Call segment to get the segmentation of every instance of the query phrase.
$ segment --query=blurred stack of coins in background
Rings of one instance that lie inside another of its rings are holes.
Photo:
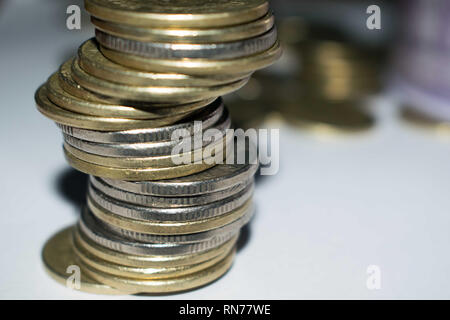
[[[187,0],[164,1],[160,0],[135,1],[86,0],[85,5],[96,28],[96,36],[80,46],[77,57],[69,60],[38,89],[35,96],[38,108],[44,115],[56,122],[63,133],[65,156],[71,166],[90,175],[87,204],[76,227],[64,230],[48,241],[43,252],[43,258],[50,275],[65,284],[69,264],[79,266],[81,271],[81,290],[104,293],[163,293],[183,291],[204,285],[222,276],[231,266],[240,229],[250,220],[252,213],[253,178],[257,168],[257,160],[250,144],[235,144],[234,137],[224,134],[231,126],[230,116],[220,96],[242,88],[254,71],[272,64],[281,54],[273,19],[266,0],[229,1]],[[219,164],[230,154],[235,157],[246,153],[246,163]],[[207,142],[201,135],[209,128],[219,133]],[[192,142],[177,153],[173,151],[186,141]],[[180,157],[190,161],[181,163],[174,160]],[[178,139],[172,139],[176,131]]]
[[[448,1],[442,0],[430,1],[418,0],[402,1],[401,34],[395,54],[395,68],[397,72],[395,84],[403,106],[402,113],[403,118],[414,124],[419,125],[424,128],[434,129],[439,133],[448,133],[450,128],[450,70],[449,66],[450,42],[448,35],[450,24],[449,18],[450,8]]]

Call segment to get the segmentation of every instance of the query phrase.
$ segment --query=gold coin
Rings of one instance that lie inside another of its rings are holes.
[[[103,56],[99,49],[95,39],[90,39],[80,46],[78,53],[79,57],[79,66],[88,73],[96,77],[112,82],[123,84],[139,86],[188,86],[192,87],[203,86],[214,86],[229,83],[249,77],[251,73],[227,74],[216,74],[208,76],[193,76],[175,73],[155,73],[142,71],[128,68],[113,62]]]
[[[179,266],[173,266],[169,267],[160,265],[161,266],[147,267],[136,267],[108,262],[92,254],[79,245],[75,240],[74,243],[74,251],[83,262],[93,268],[102,272],[121,277],[125,277],[135,279],[140,279],[144,280],[151,279],[163,279],[179,277],[194,273],[208,268],[222,260],[230,253],[228,252],[223,252],[216,256],[202,262],[189,265]]]
[[[265,15],[268,10],[268,4],[266,0],[218,0],[214,1],[206,0],[171,0],[169,6],[166,0],[148,0],[144,1],[136,0],[117,0],[113,1],[103,0],[85,0],[85,8],[90,14],[103,20],[135,26],[152,27],[199,27],[203,28],[216,27],[221,27],[240,24],[255,20]]]
[[[62,89],[59,83],[58,75],[55,72],[49,79],[47,85],[48,93],[48,97],[50,101],[64,109],[77,113],[94,116],[116,118],[141,119],[157,119],[169,115],[168,111],[172,111],[172,115],[177,114],[184,114],[187,116],[190,112],[174,112],[173,108],[143,109],[139,109],[127,106],[104,104],[93,102],[86,100],[80,99],[68,93]],[[189,111],[195,111],[195,109]]]
[[[80,171],[89,174],[100,177],[119,180],[134,181],[157,180],[168,179],[186,176],[206,170],[214,166],[215,162],[209,163],[205,163],[211,161],[206,159],[201,163],[196,164],[196,163],[180,165],[163,168],[146,168],[146,167],[137,169],[129,168],[119,168],[103,166],[81,160],[69,152],[68,150],[64,149],[64,152],[66,159],[71,166]]]
[[[204,75],[221,73],[226,74],[231,74],[251,72],[266,67],[276,61],[281,56],[282,50],[278,41],[272,48],[260,53],[242,58],[225,60],[191,59],[152,59],[128,54],[113,50],[100,46],[100,50],[106,57],[115,62],[129,67],[147,71],[160,72],[167,71],[180,73]]]
[[[77,113],[61,108],[49,100],[47,96],[47,92],[46,84],[43,84],[37,91],[35,95],[35,100],[39,111],[44,115],[57,123],[73,127],[101,131],[116,131],[132,129],[142,129],[146,128],[159,127],[172,124],[186,117],[185,114],[162,118],[146,120],[138,119],[115,118],[97,117]]]
[[[209,104],[215,100],[214,98],[188,103],[177,104],[159,103],[152,103],[137,101],[132,101],[103,95],[88,90],[79,85],[72,77],[72,65],[75,59],[73,58],[62,64],[58,72],[60,85],[63,89],[63,90],[76,97],[81,99],[104,104],[129,106],[140,109],[166,109],[159,112],[167,112],[169,115],[173,112],[181,112],[199,109]]]
[[[94,203],[88,194],[88,206],[92,213],[99,219],[114,226],[127,230],[138,232],[162,235],[190,234],[215,229],[230,223],[242,217],[252,209],[252,199],[247,200],[242,206],[228,213],[210,218],[200,220],[184,221],[145,221],[128,218],[117,215],[105,210]]]
[[[120,24],[101,20],[91,16],[91,21],[97,29],[116,36],[139,41],[148,42],[186,43],[206,43],[229,42],[252,38],[262,34],[271,29],[274,25],[274,18],[270,12],[258,19],[245,24],[235,25],[227,27],[215,28],[149,28],[135,27],[124,24]]]
[[[205,251],[193,254],[177,255],[153,256],[155,255],[132,255],[119,252],[102,246],[96,243],[87,237],[77,228],[76,228],[74,233],[75,241],[86,250],[92,254],[102,259],[113,263],[136,267],[150,268],[151,267],[172,267],[183,266],[200,263],[208,260],[230,251],[237,241],[238,235],[235,236],[226,242],[215,248]]]
[[[349,133],[362,131],[371,128],[375,121],[373,117],[359,108],[352,102],[347,101],[339,102],[333,102],[317,99],[305,99],[295,103],[286,103],[281,106],[281,111],[287,122],[300,127],[311,130],[317,133],[329,133],[333,134],[340,133]]]
[[[184,159],[194,162],[198,158],[202,159],[207,147],[213,156],[216,145],[218,147],[223,146],[223,152],[234,137],[231,135],[226,135],[223,139],[212,143],[206,147],[198,149],[178,155],[171,155],[148,157],[113,157],[98,155],[81,150],[73,146],[66,142],[64,142],[64,148],[75,157],[83,161],[101,166],[117,168],[164,168],[175,166],[175,159],[180,156]]]
[[[77,83],[91,91],[98,92],[105,95],[123,99],[140,101],[161,103],[162,102],[167,103],[192,102],[217,97],[237,90],[246,84],[249,78],[248,77],[231,83],[221,85],[201,87],[175,87],[153,86],[134,86],[116,83],[95,77],[85,72],[79,65],[77,59],[72,65],[72,76]]]
[[[62,285],[67,285],[67,280],[72,274],[69,267],[74,266],[80,268],[80,288],[78,290],[85,292],[100,294],[121,294],[134,293],[135,291],[126,290],[123,292],[101,283],[89,276],[88,274],[80,264],[73,247],[72,238],[74,227],[72,226],[62,230],[48,240],[42,252],[42,257],[46,270],[51,277]]]
[[[226,273],[232,264],[235,253],[233,249],[224,259],[212,266],[204,270],[191,274],[179,277],[156,280],[142,280],[116,276],[105,273],[86,265],[85,268],[89,275],[101,282],[123,291],[133,291],[141,293],[169,293],[185,291],[193,289],[207,284],[216,280]]]

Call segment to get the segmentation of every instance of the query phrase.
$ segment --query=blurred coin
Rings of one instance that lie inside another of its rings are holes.
[[[401,110],[401,115],[402,119],[420,128],[431,130],[435,132],[440,135],[448,135],[450,132],[450,122],[433,116],[419,110],[419,108],[410,106],[404,106]]]

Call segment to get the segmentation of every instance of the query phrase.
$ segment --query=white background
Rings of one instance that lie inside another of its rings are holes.
[[[251,225],[248,242],[238,254],[231,270],[219,281],[199,290],[167,297],[185,299],[219,299],[402,298],[450,298],[449,255],[450,200],[449,141],[401,122],[388,98],[379,97],[372,103],[379,122],[375,128],[361,135],[322,138],[288,127],[281,127],[280,170],[277,176],[259,178],[256,191],[257,214]],[[54,233],[76,221],[78,213],[76,205],[58,189],[58,182],[69,169],[63,158],[61,145],[62,139],[55,125],[35,110],[33,92],[64,60],[73,55],[80,43],[94,34],[88,22],[84,22],[82,31],[65,30],[65,1],[32,1],[16,0],[3,2],[0,12],[0,74],[1,106],[0,111],[1,171],[0,298],[82,298],[86,299],[109,298],[69,290],[46,275],[40,256],[45,241]],[[373,264],[381,266],[381,290],[370,291],[366,287],[366,268]],[[155,299],[151,297],[123,296],[122,299]]]

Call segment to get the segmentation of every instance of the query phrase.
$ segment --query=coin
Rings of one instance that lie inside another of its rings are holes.
[[[221,277],[231,267],[235,253],[234,249],[226,258],[214,265],[204,270],[191,274],[179,277],[166,279],[154,280],[145,280],[114,276],[100,271],[88,266],[84,266],[89,275],[101,282],[112,286],[120,290],[129,291],[133,290],[142,293],[166,293],[179,292],[188,290],[205,285]]]
[[[47,241],[42,252],[42,256],[46,270],[51,277],[63,285],[67,285],[67,281],[71,273],[67,273],[68,267],[73,266],[80,268],[80,287],[76,290],[99,294],[119,294],[134,293],[135,291],[131,290],[119,291],[109,286],[99,282],[88,275],[80,265],[73,249],[72,240],[73,227],[68,227],[59,232]]]
[[[158,72],[166,71],[198,75],[204,75],[220,73],[227,74],[252,72],[259,69],[266,67],[278,59],[281,55],[281,46],[277,41],[274,46],[263,52],[251,56],[234,59],[224,60],[196,59],[152,59],[124,53],[106,48],[107,47],[100,46],[101,51],[106,57],[115,62],[122,65],[137,69]]]
[[[242,182],[251,179],[257,171],[258,165],[256,157],[252,158],[249,145],[244,146],[239,144],[235,144],[235,158],[231,164],[219,164],[205,171],[184,177],[173,179],[167,179],[155,181],[147,181],[135,182],[101,178],[99,179],[109,185],[122,190],[138,194],[161,196],[188,196],[199,195],[227,189]],[[237,156],[245,151],[245,155],[246,162],[243,164],[237,164]]]
[[[35,95],[35,100],[39,111],[44,115],[57,123],[73,127],[102,131],[119,130],[123,130],[124,128],[135,129],[153,127],[157,127],[172,124],[186,117],[186,115],[177,115],[170,117],[146,120],[138,119],[115,118],[97,117],[72,112],[59,107],[48,99],[47,94],[48,93],[45,83],[37,91]]]
[[[183,74],[171,73],[155,73],[142,71],[125,67],[119,64],[113,62],[103,56],[98,47],[98,43],[94,39],[90,39],[81,45],[78,51],[79,61],[80,67],[88,73],[98,78],[121,84],[140,86],[186,86],[195,87],[200,86],[214,86],[229,83],[249,77],[251,73],[229,75],[217,74],[206,76],[195,76]]]
[[[252,180],[246,181],[226,189],[220,191],[194,196],[164,197],[138,194],[124,191],[109,185],[102,180],[93,176],[90,176],[90,183],[97,188],[97,189],[115,199],[142,206],[149,206],[162,208],[194,206],[205,204],[224,199],[243,190],[247,186],[253,182]]]
[[[88,206],[92,213],[100,220],[120,228],[136,232],[147,233],[162,235],[171,235],[188,234],[206,231],[214,229],[230,223],[240,218],[250,211],[253,210],[250,199],[240,207],[226,214],[201,220],[189,221],[145,221],[132,219],[117,215],[107,211],[98,206],[88,198]]]
[[[203,28],[214,27],[221,27],[231,25],[236,25],[255,20],[265,15],[268,10],[268,4],[266,0],[218,0],[214,1],[206,0],[175,0],[170,2],[170,7],[165,0],[149,0],[145,1],[133,0],[117,0],[113,1],[103,0],[85,0],[85,8],[90,14],[103,20],[135,26],[152,27],[199,27]]]
[[[201,205],[185,207],[171,208],[150,207],[133,204],[115,199],[103,193],[90,184],[88,188],[88,202],[93,204],[93,206],[122,217],[136,220],[140,220],[145,222],[150,221],[154,223],[158,221],[179,222],[184,222],[188,223],[224,215],[240,207],[252,197],[254,189],[253,184],[250,184],[241,191],[227,198],[214,202]],[[95,207],[90,209],[95,212]]]
[[[272,29],[262,34],[255,37],[232,42],[218,43],[217,42],[204,44],[182,44],[158,42],[145,42],[118,37],[104,32],[100,30],[96,29],[96,40],[103,46],[113,50],[149,58],[166,59],[208,59],[215,60],[234,59],[253,55],[267,50],[273,46],[277,39],[277,34],[276,29],[274,26]]]
[[[228,117],[228,111],[224,116],[224,108],[222,99],[218,98],[211,104],[190,117],[171,125],[153,128],[147,128],[131,130],[111,131],[106,132],[102,131],[89,130],[58,124],[60,128],[64,133],[79,139],[101,143],[137,143],[153,141],[164,141],[171,140],[174,131],[179,129],[180,137],[183,137],[183,133],[187,135],[193,135],[209,128],[223,117]],[[201,121],[201,125],[195,125],[194,121],[198,121],[197,124]]]
[[[132,181],[157,180],[174,178],[188,175],[200,172],[212,167],[216,164],[215,161],[216,158],[209,158],[203,159],[202,163],[196,163],[172,166],[165,168],[158,167],[156,168],[119,168],[103,166],[81,160],[63,148],[66,159],[71,166],[82,172],[96,176],[113,179]]]
[[[447,136],[450,132],[450,122],[443,119],[438,119],[438,117],[430,115],[419,109],[419,108],[407,105],[402,107],[401,111],[401,115],[402,119],[415,126],[419,128],[431,130],[437,133],[437,134]]]
[[[197,253],[206,251],[216,247],[228,241],[235,236],[227,234],[223,237],[217,237],[200,242],[179,244],[173,243],[160,243],[138,242],[121,237],[118,236],[107,229],[104,225],[103,220],[95,217],[92,214],[86,207],[82,213],[81,218],[79,221],[79,226],[81,233],[96,243],[107,248],[121,252],[136,255],[150,255],[154,256],[169,255],[184,255]]]
[[[224,243],[218,246],[208,250],[191,254],[179,255],[136,255],[127,253],[123,253],[100,245],[90,239],[81,233],[77,227],[75,231],[75,241],[86,250],[104,260],[123,265],[138,267],[165,267],[184,266],[199,263],[208,260],[224,253],[229,252],[236,243],[238,235],[233,237]]]
[[[206,28],[147,28],[131,26],[124,24],[120,24],[98,19],[92,16],[91,21],[97,29],[109,34],[128,39],[150,42],[189,43],[212,43],[217,42],[219,38],[221,42],[228,42],[251,38],[262,34],[271,29],[274,25],[274,18],[270,12],[258,19],[249,22],[245,24],[235,25],[226,27]]]
[[[81,68],[76,59],[72,65],[72,75],[76,82],[82,86],[92,91],[98,92],[105,95],[123,99],[159,103],[181,103],[194,102],[217,97],[230,92],[237,90],[247,83],[248,77],[244,79],[221,85],[201,87],[180,87],[158,86],[139,86],[119,84],[98,78],[88,74]]]

